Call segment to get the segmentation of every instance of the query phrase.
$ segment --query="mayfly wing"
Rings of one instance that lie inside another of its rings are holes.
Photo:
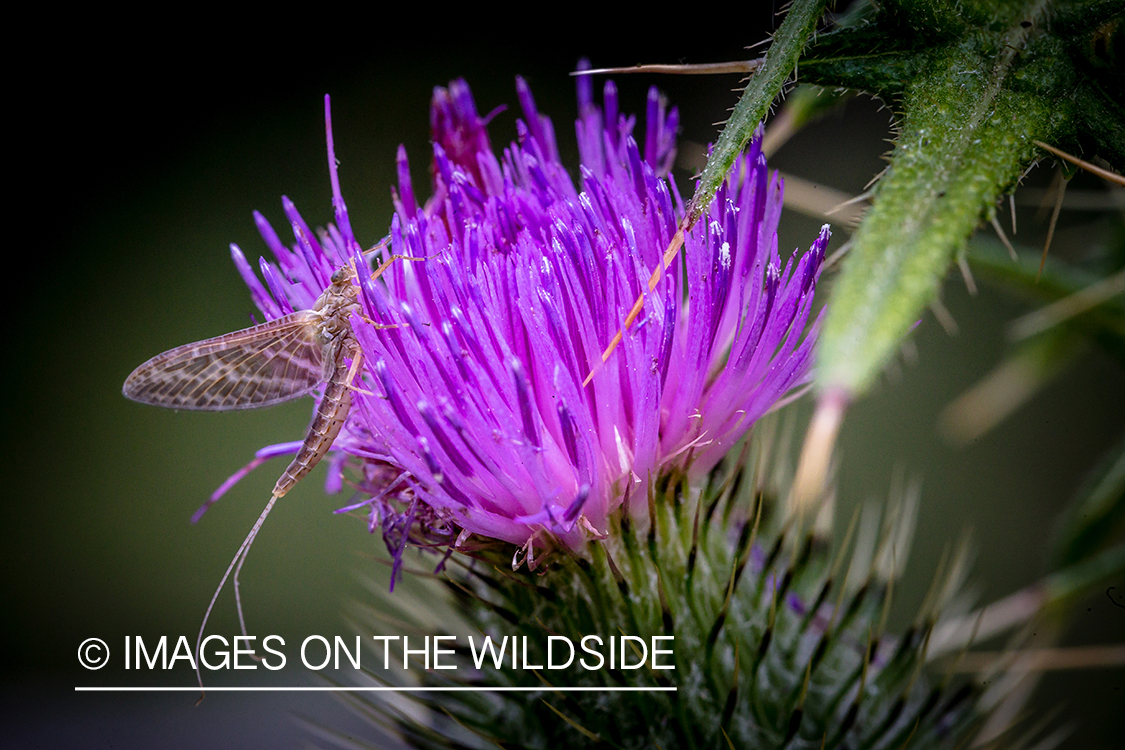
[[[175,348],[154,357],[137,368],[125,381],[122,394],[135,401],[175,409],[219,411],[262,407],[286,401],[307,394],[325,379],[326,369],[324,346],[317,341],[317,325],[322,317],[314,311],[303,310],[253,327]]]

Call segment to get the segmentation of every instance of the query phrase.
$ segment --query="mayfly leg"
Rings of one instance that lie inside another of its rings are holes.
[[[336,367],[325,386],[325,391],[301,449],[277,482],[267,505],[240,546],[221,579],[209,603],[197,637],[196,650],[196,664],[197,678],[202,689],[200,652],[206,625],[215,604],[226,582],[232,575],[237,610],[242,636],[248,636],[240,592],[240,573],[253,542],[277,500],[283,496],[319,462],[331,446],[343,425],[351,405],[351,384],[362,366],[362,353],[352,341],[350,346],[341,345],[335,356]],[[351,363],[345,366],[346,355],[350,355]]]
[[[244,637],[248,637],[248,633],[245,621],[244,613],[241,601],[240,588],[240,574],[243,566],[246,560],[253,540],[251,539],[239,558],[233,574],[233,586],[237,613],[241,632]],[[252,656],[256,660],[262,659],[256,653]],[[271,503],[279,497],[276,495],[271,496]]]
[[[371,275],[372,280],[379,278],[386,269],[396,260],[424,261],[426,258],[421,258],[397,254],[395,254],[379,265]]]
[[[197,638],[195,650],[195,668],[200,689],[203,690],[203,686],[201,670],[201,648],[206,625],[216,602],[226,582],[236,567],[241,568],[241,564],[265,520],[271,511],[279,496],[274,493],[271,498],[245,538],[224,573],[207,607]],[[239,604],[239,616],[242,627],[243,635],[247,635],[242,614],[241,606]],[[237,572],[235,586],[237,591]]]

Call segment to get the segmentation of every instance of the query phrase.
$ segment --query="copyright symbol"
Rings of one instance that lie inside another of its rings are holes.
[[[88,638],[79,645],[78,652],[78,659],[80,664],[88,670],[97,670],[104,666],[108,663],[109,651],[107,644],[102,640],[98,638]]]

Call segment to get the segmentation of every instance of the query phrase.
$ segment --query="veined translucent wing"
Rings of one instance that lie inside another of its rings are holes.
[[[174,348],[152,358],[135,369],[125,381],[123,393],[126,397],[139,402],[175,409],[222,411],[262,407],[286,401],[309,393],[326,378],[325,348],[316,340],[317,325],[322,317],[315,311],[303,310],[250,328]]]

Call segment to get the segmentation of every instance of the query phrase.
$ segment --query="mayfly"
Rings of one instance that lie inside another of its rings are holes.
[[[363,361],[350,324],[351,313],[359,307],[353,269],[344,265],[333,274],[331,282],[312,309],[299,311],[247,329],[177,347],[156,356],[136,368],[124,382],[123,394],[134,401],[168,408],[207,411],[229,411],[269,406],[304,396],[324,382],[325,391],[301,449],[276,483],[273,492],[274,499],[282,497],[321,460],[340,431],[351,404],[350,385]]]
[[[239,573],[251,545],[274,504],[315,467],[331,447],[346,420],[352,401],[353,383],[362,365],[362,354],[351,325],[351,314],[360,310],[355,268],[349,264],[336,269],[328,286],[311,309],[298,311],[253,327],[171,349],[148,360],[133,371],[124,382],[123,394],[134,401],[175,409],[222,411],[263,407],[305,396],[323,383],[325,388],[300,450],[273,487],[272,496],[225,571],[207,609],[199,636],[200,640],[217,597],[233,571],[236,602],[242,631],[246,632],[238,587]],[[394,255],[375,270],[375,278],[395,260],[408,258]]]

